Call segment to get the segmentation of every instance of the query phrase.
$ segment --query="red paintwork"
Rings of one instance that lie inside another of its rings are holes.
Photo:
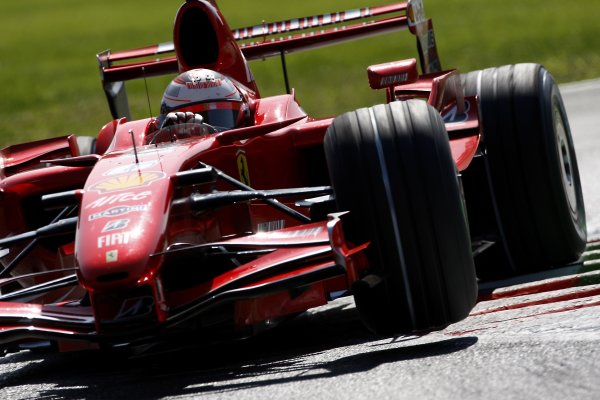
[[[189,32],[183,26],[187,15],[192,12],[203,12],[206,16],[208,21],[202,21],[211,24],[215,33],[218,50],[218,55],[214,61],[203,65],[204,68],[216,70],[235,79],[249,88],[255,93],[259,92],[241,51],[226,21],[214,3],[189,1],[183,4],[178,11],[175,21],[173,34],[175,46],[175,50],[179,66],[180,73],[199,66],[191,64],[186,60],[185,51],[190,44],[186,47],[180,44],[192,41],[196,52],[207,52],[210,46],[202,42],[210,39],[208,37],[186,38],[180,36]]]
[[[370,87],[373,89],[392,88],[399,85],[414,83],[418,78],[417,63],[417,59],[410,59],[382,64],[369,67],[367,71]]]
[[[456,163],[458,171],[464,171],[469,165],[473,158],[475,153],[479,146],[480,140],[479,136],[469,136],[467,137],[450,140],[450,146],[452,155]]]
[[[328,220],[305,223],[261,201],[246,201],[198,211],[191,209],[193,196],[238,189],[223,181],[183,184],[176,174],[209,165],[257,190],[329,186],[322,148],[323,138],[333,118],[313,119],[304,112],[293,94],[261,98],[245,60],[320,46],[383,32],[407,28],[407,15],[388,15],[408,12],[406,3],[300,19],[264,25],[270,36],[316,26],[385,16],[374,21],[276,39],[240,44],[238,40],[257,38],[254,27],[231,31],[213,1],[189,0],[180,7],[175,20],[173,45],[156,46],[99,55],[104,83],[182,71],[197,67],[210,68],[234,78],[250,105],[253,119],[240,129],[154,143],[155,118],[130,121],[122,117],[104,125],[97,136],[97,155],[80,157],[75,137],[60,138],[12,146],[1,151],[0,211],[0,237],[9,237],[46,226],[56,215],[56,211],[45,210],[40,196],[76,190],[64,198],[79,203],[76,234],[43,239],[13,270],[12,275],[41,273],[17,279],[25,287],[77,273],[73,293],[63,288],[12,301],[0,301],[0,344],[39,339],[58,341],[60,349],[87,348],[105,344],[132,342],[159,328],[191,325],[210,329],[217,310],[234,331],[285,317],[328,302],[334,293],[346,291],[370,269],[365,252],[370,243],[348,243],[344,237],[340,215],[330,215]],[[386,88],[389,101],[423,96],[446,119],[452,153],[459,170],[467,168],[480,145],[477,98],[463,98],[457,71],[445,71],[418,76],[415,59],[371,67],[374,87]],[[213,28],[219,50],[206,64],[196,65],[185,36],[188,13],[203,15]],[[294,204],[312,195],[279,200],[308,218],[308,211]],[[10,245],[10,254],[2,258],[5,266],[28,242]],[[176,54],[156,61],[127,62],[134,58],[171,53]],[[261,252],[254,255],[222,256],[223,250]],[[406,81],[391,76],[406,73]],[[39,169],[41,159],[50,164]],[[1,288],[13,280],[0,281]]]

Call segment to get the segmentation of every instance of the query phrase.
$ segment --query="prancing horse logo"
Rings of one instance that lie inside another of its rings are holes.
[[[236,159],[240,180],[242,183],[248,186],[251,186],[249,174],[247,158],[246,159],[245,151],[239,150],[237,153],[237,157]]]

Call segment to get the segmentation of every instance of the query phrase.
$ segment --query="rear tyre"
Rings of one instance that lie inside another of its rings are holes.
[[[348,239],[356,243],[371,242],[368,251],[370,265],[369,276],[358,282],[353,289],[357,308],[367,326],[378,334],[392,334],[420,330],[442,328],[467,316],[476,302],[477,288],[467,223],[454,162],[451,155],[446,130],[438,112],[422,101],[412,100],[367,108],[343,114],[334,120],[325,136],[325,151],[331,179],[339,209],[350,211],[344,225]]]
[[[486,174],[491,190],[491,197],[497,216],[497,231],[501,240],[492,250],[475,259],[480,277],[498,277],[538,271],[576,261],[582,253],[586,244],[586,226],[584,205],[577,162],[567,116],[559,90],[550,73],[539,64],[517,64],[471,72],[461,76],[466,95],[478,95],[480,100],[486,155]],[[472,200],[467,197],[467,204]]]

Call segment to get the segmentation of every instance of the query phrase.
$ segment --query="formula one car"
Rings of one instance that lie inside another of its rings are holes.
[[[585,217],[575,153],[561,96],[550,74],[538,64],[521,64],[461,74],[454,70],[441,70],[431,19],[426,19],[421,0],[302,18],[231,30],[213,0],[187,0],[176,13],[173,42],[120,52],[103,52],[98,55],[103,85],[114,120],[103,127],[97,137],[62,137],[11,146],[1,150],[0,291],[0,343],[4,353],[47,346],[62,351],[88,349],[147,349],[159,344],[181,345],[180,337],[201,343],[247,337],[288,318],[342,296],[353,295],[361,317],[369,328],[381,335],[440,329],[467,316],[477,300],[476,266],[480,277],[505,276],[549,268],[579,259],[586,242]],[[405,29],[416,37],[418,58],[370,66],[366,74],[371,88],[386,93],[386,103],[349,112],[333,118],[310,118],[292,93],[262,98],[248,66],[251,61],[345,41]],[[140,120],[130,119],[125,81],[168,74],[176,76],[165,92],[160,115]]]

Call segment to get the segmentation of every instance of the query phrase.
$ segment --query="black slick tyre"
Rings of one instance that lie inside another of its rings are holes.
[[[551,74],[539,64],[517,64],[471,72],[461,76],[466,95],[479,95],[484,136],[486,177],[495,214],[498,243],[475,260],[481,277],[501,277],[544,270],[578,260],[586,246],[586,226],[584,205],[577,162],[568,120],[559,90]],[[467,203],[481,201],[467,197]]]
[[[451,155],[446,130],[438,112],[423,101],[411,100],[356,110],[337,117],[326,133],[325,152],[338,209],[350,211],[343,224],[347,237],[355,243],[371,242],[368,251],[370,274],[354,286],[354,294],[357,308],[363,320],[370,329],[380,334],[391,334],[441,328],[466,317],[476,302],[477,288],[467,223],[454,162]]]

